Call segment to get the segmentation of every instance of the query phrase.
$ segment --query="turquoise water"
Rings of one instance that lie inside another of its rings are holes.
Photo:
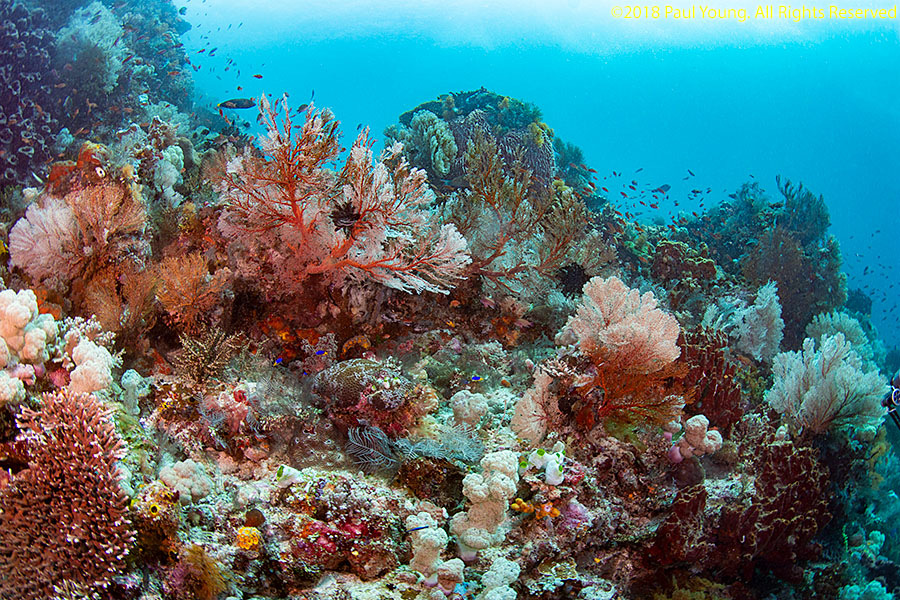
[[[236,3],[192,0],[184,4],[193,29],[184,36],[191,60],[203,67],[193,75],[202,98],[211,103],[233,95],[288,92],[295,107],[307,101],[315,89],[315,103],[333,108],[348,137],[359,123],[370,127],[376,137],[406,109],[450,91],[485,88],[537,104],[558,136],[583,148],[587,163],[602,173],[634,173],[640,183],[671,184],[670,202],[659,205],[662,216],[709,207],[753,179],[777,196],[774,178],[779,173],[824,196],[844,256],[849,288],[861,288],[873,297],[873,322],[889,346],[900,344],[900,274],[893,261],[900,224],[900,28],[897,20],[861,21],[766,19],[728,20],[694,19],[625,20],[612,18],[610,4],[586,2],[511,3],[424,2],[420,3],[268,3],[264,8]],[[213,60],[195,52],[202,48],[219,47]],[[711,193],[693,197],[689,191],[709,188]],[[228,57],[238,64],[224,72]],[[684,182],[688,169],[697,176]]]
[[[607,2],[438,2],[142,0],[0,0],[0,600],[301,600],[891,600],[900,596],[900,276],[900,28],[895,6],[866,3],[891,18],[839,19],[836,7],[738,5],[617,5]]]

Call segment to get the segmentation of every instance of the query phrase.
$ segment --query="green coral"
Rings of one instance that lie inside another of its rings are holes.
[[[445,176],[449,171],[458,149],[453,135],[446,121],[442,120],[430,111],[419,111],[414,116],[410,124],[411,132],[410,143],[427,161],[434,173]]]

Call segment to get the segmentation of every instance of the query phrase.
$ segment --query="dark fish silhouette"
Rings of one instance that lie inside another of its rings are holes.
[[[219,108],[236,109],[244,109],[256,106],[256,101],[251,98],[234,98],[222,102],[217,105]]]

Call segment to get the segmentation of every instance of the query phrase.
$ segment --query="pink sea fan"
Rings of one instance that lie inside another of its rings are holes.
[[[63,289],[76,273],[77,263],[74,252],[77,236],[77,229],[73,212],[61,198],[45,197],[42,201],[31,204],[27,209],[25,217],[19,220],[11,230],[9,236],[9,249],[12,265],[20,268],[36,281],[41,281],[55,289]]]
[[[29,467],[13,476],[11,484],[0,491],[0,596],[28,600],[53,597],[53,586],[67,582],[87,588],[104,587],[124,566],[124,558],[135,537],[126,515],[127,499],[119,484],[121,476],[117,463],[123,455],[123,443],[111,421],[111,410],[93,395],[63,391],[45,394],[40,410],[23,409],[18,424],[28,447]]]
[[[677,342],[680,331],[679,324],[673,316],[658,309],[656,300],[651,291],[641,295],[638,290],[630,289],[617,277],[604,278],[594,277],[584,287],[584,298],[575,315],[570,318],[557,340],[562,343],[577,342],[582,353],[595,360],[612,357],[617,364],[626,366],[631,373],[653,373],[678,358],[680,351]]]

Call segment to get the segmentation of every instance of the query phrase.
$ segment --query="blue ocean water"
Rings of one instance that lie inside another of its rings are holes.
[[[900,34],[896,6],[630,5],[584,1],[279,1],[257,4],[217,0],[0,0],[0,597],[39,600],[52,597],[214,599],[680,598],[889,600],[900,597],[900,336],[894,248],[900,213]],[[372,159],[365,145],[346,153],[358,131],[370,128],[378,148],[400,120],[408,153]],[[783,177],[825,198],[853,298],[845,302],[834,249],[822,236],[822,204]],[[863,294],[874,301],[871,318],[888,348],[880,348],[854,319],[814,318],[817,311],[844,307],[869,325]],[[831,13],[863,6],[890,14],[850,20]],[[288,96],[293,122],[258,98]],[[300,108],[313,101],[342,120],[340,144],[328,114]]]
[[[824,196],[844,258],[849,288],[861,288],[873,298],[873,322],[889,348],[900,344],[900,269],[896,269],[896,242],[900,226],[900,27],[897,20],[781,19],[775,4],[772,18],[751,18],[758,5],[720,4],[720,8],[740,6],[748,11],[748,20],[704,18],[696,4],[694,19],[616,19],[610,2],[285,2],[253,3],[187,0],[185,17],[194,27],[183,37],[190,57],[201,68],[193,74],[200,99],[212,105],[230,96],[289,93],[294,107],[309,101],[314,89],[316,105],[331,107],[343,124],[347,147],[358,124],[368,126],[376,137],[403,112],[440,94],[483,87],[537,104],[558,136],[583,148],[587,163],[602,174],[624,173],[609,186],[612,196],[631,180],[673,187],[658,213],[635,205],[644,218],[671,218],[678,210],[699,211],[725,199],[744,182],[757,180],[776,199],[775,175],[782,175]],[[876,3],[860,3],[859,7],[890,8]],[[211,59],[202,49],[218,48]]]

